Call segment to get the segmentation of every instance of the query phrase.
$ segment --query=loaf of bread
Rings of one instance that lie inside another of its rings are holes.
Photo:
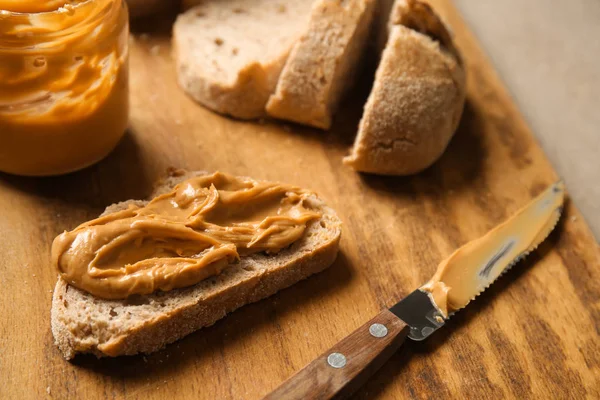
[[[396,0],[392,12],[389,28],[389,36],[378,67],[373,88],[367,101],[353,149],[344,162],[359,171],[381,174],[396,175],[414,174],[428,167],[441,156],[458,126],[465,100],[465,72],[461,58],[445,25],[427,4],[417,0]]]
[[[211,325],[229,313],[246,304],[255,302],[268,296],[330,266],[337,256],[341,231],[341,222],[334,211],[315,195],[307,199],[309,206],[322,214],[321,219],[310,222],[302,238],[275,255],[260,253],[241,257],[240,261],[227,267],[221,274],[207,279],[190,287],[136,297],[135,301],[101,299],[70,285],[60,277],[54,290],[51,313],[51,325],[56,344],[66,359],[70,359],[78,353],[92,353],[99,357],[129,355],[156,351],[200,328]],[[198,172],[169,178],[160,185],[152,197],[168,191],[181,181],[204,173]],[[107,207],[105,214],[125,210],[132,200]]]
[[[178,17],[173,30],[174,53],[179,84],[196,101],[217,112],[243,119],[257,118],[265,115],[265,107],[270,95],[274,92],[280,75],[290,51],[306,26],[313,0],[282,1],[278,0],[205,0],[186,11]],[[187,1],[186,6],[196,3]]]
[[[466,79],[462,59],[447,28],[429,5],[419,0],[345,0],[317,0],[311,9],[312,0],[302,0],[286,3],[264,0],[185,0],[184,5],[195,5],[179,17],[174,27],[174,42],[179,83],[197,101],[218,112],[246,119],[267,115],[324,129],[331,127],[332,117],[344,93],[355,81],[361,58],[365,58],[368,37],[374,38],[375,47],[383,47],[372,90],[366,103],[353,149],[344,162],[358,171],[391,175],[407,175],[419,172],[431,165],[443,154],[459,123],[466,96]],[[380,25],[370,37],[372,22],[375,18]]]
[[[375,0],[317,0],[312,9],[309,21],[302,35],[292,50],[279,79],[276,90],[267,103],[267,112],[270,116],[324,129],[328,129],[331,125],[332,117],[343,95],[355,80],[368,39],[375,9]]]

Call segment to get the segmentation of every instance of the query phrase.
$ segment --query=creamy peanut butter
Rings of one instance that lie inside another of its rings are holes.
[[[560,181],[542,193],[509,219],[482,237],[468,243],[457,250],[445,260],[441,262],[434,276],[420,289],[429,293],[442,314],[446,317],[451,313],[464,307],[475,297],[488,287],[511,264],[539,245],[548,235],[556,224],[561,214],[564,198],[564,184]]]
[[[33,13],[50,12],[55,11],[66,5],[70,6],[87,1],[85,0],[10,0],[0,0],[0,10],[22,13]]]
[[[235,177],[218,172],[212,175],[190,178],[179,184],[171,191],[155,198],[144,206],[131,205],[125,210],[109,214],[83,224],[72,231],[61,234],[53,241],[52,258],[61,275],[67,282],[96,296],[111,299],[122,299],[134,294],[148,294],[158,290],[166,291],[195,284],[206,278],[220,273],[223,268],[241,256],[259,252],[276,253],[301,238],[309,221],[319,218],[322,214],[305,202],[311,193],[292,186]]]
[[[127,64],[128,16],[122,0],[55,1],[51,0],[0,0],[0,91],[0,171],[24,175],[51,175],[65,173],[88,166],[106,156],[115,146],[126,130],[128,123],[128,77]]]

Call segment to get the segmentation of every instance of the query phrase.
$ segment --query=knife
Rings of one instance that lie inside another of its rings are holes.
[[[439,264],[437,271],[429,281],[390,308],[383,311],[335,345],[286,381],[274,391],[266,396],[264,400],[297,399],[325,399],[346,397],[363,384],[404,342],[406,338],[416,341],[424,340],[441,327],[456,312],[463,308],[488,287],[500,276],[537,247],[550,233],[558,223],[563,207],[565,189],[563,182],[559,181],[548,188],[510,218],[483,236],[464,245]]]

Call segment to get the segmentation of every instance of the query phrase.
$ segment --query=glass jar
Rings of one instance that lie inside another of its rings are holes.
[[[0,92],[0,171],[21,175],[39,176],[63,174],[86,167],[104,158],[116,145],[127,129],[129,110],[128,67],[128,11],[124,0],[0,0]]]

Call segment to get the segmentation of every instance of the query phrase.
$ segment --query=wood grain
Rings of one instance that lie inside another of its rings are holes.
[[[130,133],[107,159],[84,171],[60,178],[28,179],[0,175],[0,316],[0,399],[161,399],[165,398],[260,399],[332,345],[422,283],[433,273],[438,262],[460,245],[486,232],[556,179],[556,175],[478,45],[451,4],[445,0],[431,1],[452,25],[468,65],[468,102],[462,124],[443,158],[426,172],[411,178],[386,178],[356,174],[340,162],[351,145],[369,81],[354,91],[328,134],[280,123],[249,123],[223,118],[193,103],[176,86],[167,36],[156,34],[135,40],[131,49],[132,108]],[[242,308],[208,329],[204,329],[153,355],[104,360],[81,356],[72,363],[64,361],[53,344],[49,321],[50,299],[57,273],[50,264],[50,244],[57,234],[99,214],[105,206],[119,200],[144,197],[168,166],[223,171],[265,179],[279,180],[315,189],[336,209],[345,223],[340,256],[330,269],[258,303]],[[355,396],[359,399],[459,398],[576,399],[600,397],[600,250],[576,208],[568,203],[564,218],[550,239],[426,342],[405,344]]]
[[[398,349],[404,342],[411,328],[405,322],[389,310],[385,309],[376,316],[337,343],[291,377],[275,390],[266,396],[263,400],[273,400],[288,399],[293,400],[316,399],[344,399],[348,397],[364,384]],[[381,334],[373,334],[370,328],[377,325],[386,330]],[[343,357],[343,361],[337,361],[329,359],[333,356]]]

